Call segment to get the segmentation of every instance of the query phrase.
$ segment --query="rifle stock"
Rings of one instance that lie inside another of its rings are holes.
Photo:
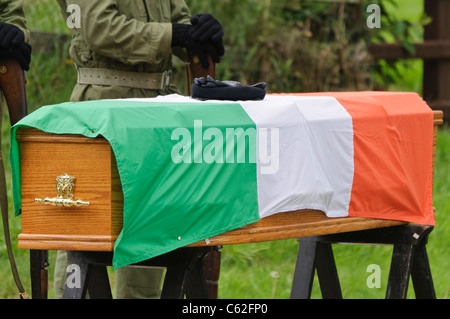
[[[0,88],[3,92],[8,107],[11,125],[15,124],[28,114],[25,84],[26,84],[25,74],[22,68],[15,60],[9,59],[0,60]]]
[[[196,56],[189,55],[189,62],[186,66],[186,91],[188,96],[191,96],[191,89],[193,82],[194,78],[207,77],[208,75],[215,79],[215,64],[210,56],[208,56],[209,66],[208,68],[204,68]]]
[[[218,293],[218,283],[220,271],[220,266],[221,254],[220,247],[216,246],[212,251],[208,253],[207,258],[205,258],[204,270],[208,293],[210,299],[217,299]],[[192,96],[191,90],[194,78],[207,77],[208,75],[215,79],[215,64],[210,56],[208,56],[209,68],[204,68],[196,56],[189,55],[189,62],[186,66],[185,70],[186,78],[186,92],[188,96]]]
[[[18,63],[14,60],[6,59],[8,60],[0,60],[0,88],[4,95],[8,106],[11,126],[15,124],[27,114],[27,104],[25,84],[25,73]],[[9,226],[8,207],[8,198],[7,193],[6,174],[1,149],[1,139],[0,142],[0,205],[2,217],[5,242],[13,276],[21,298],[26,299],[30,298],[26,292],[21,282],[19,273],[16,264],[12,248],[11,237]],[[1,128],[1,120],[0,122],[0,130]]]

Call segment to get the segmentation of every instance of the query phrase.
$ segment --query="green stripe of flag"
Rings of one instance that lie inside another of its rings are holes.
[[[256,151],[256,125],[239,104],[203,103],[173,103],[117,101],[93,101],[74,103],[67,103],[41,108],[20,122],[21,125],[34,127],[50,133],[81,134],[91,137],[102,135],[110,142],[116,157],[124,194],[124,227],[115,245],[113,267],[117,268],[147,259],[241,226],[257,221],[259,217],[258,213]],[[11,162],[18,170],[18,146],[14,138],[16,127],[11,130],[12,142]],[[19,187],[15,187],[15,200],[20,202]],[[20,172],[13,175],[15,186],[20,180]]]

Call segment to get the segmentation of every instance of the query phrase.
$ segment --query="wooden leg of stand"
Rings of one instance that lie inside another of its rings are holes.
[[[299,246],[293,281],[290,298],[293,299],[310,299],[312,287],[315,271],[315,264],[317,241],[313,240],[307,240],[299,239]]]
[[[311,237],[299,239],[299,247],[297,260],[291,294],[291,299],[310,299],[316,268],[318,276],[321,291],[323,299],[342,299],[341,289],[332,249],[331,243],[320,243],[318,237]]]
[[[415,251],[411,273],[416,299],[436,299],[436,296],[431,272],[427,253],[425,244],[420,244],[422,245],[417,246]]]
[[[89,277],[87,278],[89,299],[112,299],[112,294],[108,274],[106,266],[102,265],[98,265],[92,264],[89,268]]]
[[[32,299],[48,299],[48,270],[46,269],[48,266],[48,251],[44,250],[30,250],[30,269],[32,292]]]
[[[89,299],[111,299],[112,295],[106,265],[110,265],[112,260],[112,253],[95,252],[67,251],[68,261],[67,276],[63,295],[63,299],[85,299],[89,293]]]
[[[208,291],[208,299],[218,299],[218,283],[220,275],[221,255],[221,251],[219,250],[223,247],[218,246],[213,248],[211,252],[206,255],[205,260],[204,266],[205,278]]]
[[[386,299],[405,299],[407,294],[410,275],[411,273],[412,261],[414,252],[414,248],[412,244],[405,244],[394,244],[394,246],[387,288],[386,295]]]
[[[85,299],[88,287],[87,283],[87,279],[89,275],[89,263],[81,258],[75,258],[69,251],[67,252],[68,258],[67,276],[66,278],[64,291],[62,299]]]
[[[179,265],[172,265],[167,267],[166,273],[161,296],[161,299],[183,299],[186,292],[186,285],[188,281],[190,275],[189,271],[183,263]]]
[[[404,299],[407,295],[409,280],[410,276],[413,281],[416,298],[436,298],[426,248],[429,234],[433,231],[433,226],[409,224],[406,225],[334,234],[299,239],[300,244],[291,296],[293,298],[309,298],[315,269],[317,269],[322,292],[324,298],[340,298],[340,288],[331,247],[323,244],[337,244],[335,243],[394,245],[386,295],[386,299]]]
[[[186,289],[186,299],[208,299],[208,289],[206,284],[205,273],[205,259],[199,259],[190,272],[189,276],[189,280]]]
[[[187,298],[205,299],[208,298],[208,293],[205,278],[205,256],[210,252],[210,248],[204,247],[205,248],[193,249],[181,249],[167,255],[167,259],[164,263],[167,267],[161,299],[182,299],[186,295]],[[157,258],[155,260],[157,263]]]
[[[322,295],[323,299],[342,299],[342,294],[339,280],[336,266],[332,249],[332,245],[328,243],[318,243],[316,250],[316,255],[315,266],[317,270],[318,277]]]

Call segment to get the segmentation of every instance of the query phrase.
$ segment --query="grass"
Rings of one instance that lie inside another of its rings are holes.
[[[284,240],[275,242],[229,246],[223,247],[221,270],[219,285],[219,298],[241,299],[268,298],[289,298],[298,246],[297,240]],[[385,293],[392,250],[390,246],[334,245],[334,251],[344,298],[383,299]],[[438,140],[438,148],[436,160],[436,174],[434,186],[434,205],[436,209],[437,225],[432,233],[427,247],[437,296],[441,299],[447,299],[450,291],[450,277],[448,273],[450,266],[450,259],[448,255],[448,245],[450,241],[450,189],[449,185],[450,167],[450,127],[440,129]],[[74,67],[66,60],[63,51],[51,56],[34,54],[30,70],[27,74],[27,93],[30,112],[43,105],[68,101],[75,79]],[[55,0],[34,1],[26,0],[28,23],[32,31],[44,31],[67,32]],[[12,277],[1,230],[0,239],[0,299],[19,298]],[[21,231],[20,217],[9,217],[15,256],[24,285],[30,293],[29,266],[29,251],[17,249],[17,236]],[[411,68],[405,67],[402,71],[404,75],[402,82],[393,84],[390,90],[417,91],[420,86],[421,66],[416,64]],[[377,264],[381,267],[382,288],[367,288],[366,281],[368,276],[367,267],[372,264]],[[403,15],[418,19],[422,9],[418,0],[398,0]],[[3,116],[2,139],[2,148],[7,168],[8,181],[10,182],[10,175],[8,158],[9,138],[8,118],[6,112]],[[49,297],[53,299],[53,269],[56,253],[51,251],[49,258]],[[312,294],[312,298],[321,298],[316,277]],[[410,288],[408,298],[414,298],[414,290]],[[10,199],[12,187],[8,187]],[[12,200],[9,204],[12,213]],[[115,275],[111,272],[112,280]]]

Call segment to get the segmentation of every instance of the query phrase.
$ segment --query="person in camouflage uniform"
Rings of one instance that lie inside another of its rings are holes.
[[[72,38],[70,49],[70,56],[77,69],[78,79],[71,96],[71,101],[80,101],[104,99],[153,97],[180,92],[170,81],[173,54],[186,62],[188,50],[197,56],[205,68],[208,64],[208,54],[216,64],[224,53],[222,38],[224,34],[223,29],[219,22],[210,14],[201,14],[192,16],[184,0],[57,0],[64,18],[68,23]],[[116,270],[116,298],[156,298],[160,297],[163,274],[163,269],[149,269],[125,267]],[[55,295],[59,297],[64,289],[65,268],[57,265],[55,271]],[[58,265],[64,264],[65,257],[63,252],[58,252]]]
[[[189,9],[183,0],[108,0],[104,1],[88,0],[58,0],[62,12],[65,18],[79,19],[79,29],[75,26],[70,28],[72,39],[70,50],[70,56],[78,70],[93,69],[108,70],[109,74],[122,74],[118,71],[149,74],[159,74],[170,71],[172,67],[172,52],[182,60],[186,60],[186,48],[199,53],[208,52],[217,63],[220,57],[224,53],[222,41],[223,32],[219,23],[210,15],[206,14],[194,16],[196,30],[189,30],[191,17]],[[172,83],[161,88],[137,88],[127,83],[127,87],[114,85],[96,85],[77,83],[73,91],[71,101],[78,101],[134,97],[154,97],[158,95],[178,92],[176,87]],[[79,12],[67,10],[70,4],[78,5]],[[209,33],[214,33],[209,37],[200,29],[206,25]],[[194,38],[196,32],[203,35],[201,39]],[[79,17],[75,16],[74,13],[79,13]]]

